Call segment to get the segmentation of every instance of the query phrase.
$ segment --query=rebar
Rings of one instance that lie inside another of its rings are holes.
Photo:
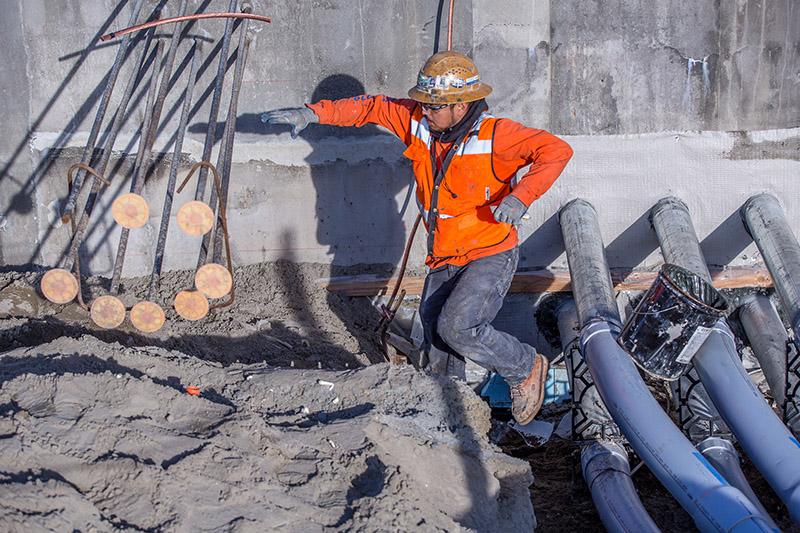
[[[232,262],[229,241],[229,235],[227,229],[227,224],[225,206],[220,202],[218,206],[220,215],[220,220],[223,230],[223,236],[225,241],[227,268],[232,280],[234,279],[232,267]],[[195,164],[176,192],[180,194],[196,170],[200,168],[206,167],[211,169],[213,175],[218,197],[221,197],[221,187],[219,175],[215,167],[209,162],[201,161]],[[213,309],[225,307],[231,305],[235,298],[235,282],[232,281],[229,300],[209,307],[209,309]]]
[[[181,21],[174,27],[169,49],[163,67],[163,72],[155,102],[151,103],[152,90],[157,84],[161,61],[163,43],[159,41],[156,63],[153,73],[153,85],[149,94],[141,137],[137,164],[131,186],[131,192],[139,194],[144,184],[150,162],[150,158],[157,134],[159,122],[165,99],[169,89],[169,83],[180,39],[183,22]],[[123,227],[120,236],[120,240],[114,265],[110,292],[113,296],[118,292],[130,230]],[[182,16],[187,6],[187,0],[182,0],[178,11]]]
[[[192,58],[188,82],[184,94],[184,102],[173,153],[168,182],[166,190],[164,204],[157,242],[155,257],[148,293],[148,300],[154,300],[163,265],[163,258],[166,242],[166,238],[170,220],[181,150],[183,145],[190,112],[194,89],[201,56],[202,56],[199,43],[196,39],[191,50]]]
[[[156,53],[151,76],[151,84],[145,108],[145,113],[140,134],[140,140],[131,188],[131,192],[138,193],[140,189],[139,184],[144,173],[143,169],[149,165],[150,145],[150,131],[154,116],[154,102],[156,93],[158,74],[160,70],[163,51],[163,42],[158,42],[156,49]],[[128,228],[123,227],[120,235],[120,239],[114,264],[111,285],[109,292],[112,296],[118,293],[122,269],[126,252],[129,233]]]
[[[226,70],[228,51],[233,30],[233,19],[229,18],[226,23],[225,31],[219,55],[218,71],[215,80],[214,90],[211,104],[203,152],[202,161],[209,162],[215,138],[215,133],[224,79]],[[204,165],[200,170],[195,196],[195,200],[202,201],[205,192],[206,180],[206,168]],[[231,0],[229,11],[233,12],[236,6],[237,0]]]
[[[103,176],[111,156],[114,143],[123,123],[127,107],[145,63],[145,59],[152,40],[154,31],[150,30],[147,35],[137,64],[138,68],[133,71],[129,79],[106,139],[100,161],[96,171]],[[74,220],[74,210],[69,212],[68,216],[72,222],[72,236],[70,244],[62,259],[62,268],[69,270],[77,263],[79,248],[99,194],[102,182],[95,177],[79,222],[76,227]],[[70,183],[70,194],[76,185]]]
[[[114,64],[109,72],[107,81],[90,133],[80,164],[88,165],[92,156],[100,129],[103,120],[109,104],[111,94],[113,90],[130,42],[130,36],[126,36],[120,44]],[[65,223],[70,219],[70,215],[74,210],[78,194],[82,186],[85,173],[79,172],[76,176],[62,212],[62,222]],[[131,15],[130,24],[134,24],[144,0],[137,0]]]
[[[221,204],[227,204],[227,200],[230,181],[230,177],[232,163],[233,143],[236,127],[236,119],[239,95],[243,78],[244,68],[252,38],[247,31],[248,22],[246,19],[241,29],[239,45],[237,51],[237,58],[234,75],[234,79],[219,158],[217,167],[221,169],[221,191],[223,196],[219,199]],[[222,245],[221,227],[218,219],[214,235],[214,248],[213,261],[218,264],[221,257]],[[211,232],[204,237],[203,245],[200,251],[209,249],[207,237],[210,238]],[[214,205],[216,199],[214,190],[212,190],[210,204]],[[198,261],[198,267],[202,265]]]
[[[67,175],[68,181],[68,191],[71,191],[73,186],[73,179],[72,175],[74,170],[79,168],[93,175],[96,181],[99,181],[106,186],[110,186],[110,182],[104,177],[92,168],[81,163],[78,163],[69,168]],[[83,309],[88,311],[90,309],[83,300],[80,276],[80,267],[77,255],[74,259],[75,278],[77,283],[77,292],[76,294],[78,303]],[[69,217],[72,233],[75,234],[76,230],[76,224],[74,214],[70,212]]]

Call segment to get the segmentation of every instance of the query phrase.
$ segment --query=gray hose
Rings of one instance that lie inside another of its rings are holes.
[[[690,514],[700,531],[771,531],[769,524],[754,505],[742,492],[728,484],[691,444],[674,424],[650,393],[633,362],[616,341],[619,330],[619,316],[613,296],[613,290],[595,210],[588,202],[577,198],[562,208],[559,215],[581,327],[581,343],[583,356],[602,400],[633,448],[667,489]]]
[[[800,522],[800,448],[788,429],[774,413],[744,369],[738,356],[733,335],[726,323],[721,319],[694,357],[693,364],[714,404],[747,454],[786,505],[794,520]],[[711,281],[686,205],[675,197],[659,201],[652,211],[651,218],[665,261],[693,271]]]

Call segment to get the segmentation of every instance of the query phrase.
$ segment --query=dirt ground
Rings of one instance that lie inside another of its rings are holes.
[[[385,364],[375,327],[379,317],[370,300],[325,292],[316,281],[330,274],[323,266],[272,263],[236,268],[234,304],[213,310],[203,319],[192,323],[167,310],[167,324],[156,333],[142,334],[127,321],[114,331],[98,328],[78,304],[53,305],[37,292],[41,272],[7,272],[0,274],[0,502],[0,529],[7,531],[268,531],[511,531],[530,531],[582,532],[603,530],[580,472],[579,450],[568,440],[553,436],[545,445],[531,445],[512,429],[494,445],[487,435],[508,420],[508,412],[493,411],[465,385],[407,367]],[[632,476],[645,506],[662,531],[695,531],[692,520],[644,466]],[[762,502],[783,531],[798,531],[779,499],[743,455],[743,469]],[[191,273],[181,272],[165,275],[158,295],[165,304],[181,289],[191,288]],[[124,279],[119,296],[128,307],[143,298],[149,279]],[[108,279],[87,279],[83,290],[87,301],[107,292]],[[539,417],[557,423],[570,409],[565,405],[547,405]],[[186,394],[187,386],[197,386],[199,396]]]

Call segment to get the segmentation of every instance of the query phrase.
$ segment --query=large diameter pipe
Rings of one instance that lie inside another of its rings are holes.
[[[689,513],[700,531],[771,531],[769,524],[749,499],[740,491],[728,483],[688,441],[650,393],[633,362],[616,341],[619,331],[619,320],[595,209],[587,202],[578,198],[562,208],[559,215],[581,327],[580,339],[583,356],[599,393],[608,410],[633,448],[667,489]]]
[[[572,280],[572,291],[577,307],[579,326],[583,327],[591,320],[599,318],[620,325],[619,313],[614,296],[613,286],[606,258],[595,210],[591,204],[577,198],[562,208],[559,217]],[[592,258],[588,262],[585,258]]]
[[[631,474],[627,454],[621,446],[612,442],[595,442],[583,449],[581,456],[583,475],[591,491],[593,501],[605,528],[610,533],[644,533],[651,532],[658,533],[660,529],[645,510],[631,480]]]
[[[786,505],[793,519],[800,524],[800,448],[788,429],[774,413],[746,372],[737,353],[733,333],[722,319],[715,326],[707,339],[694,356],[693,363],[706,390],[715,406],[747,454]],[[652,212],[651,219],[658,238],[665,261],[689,269],[711,281],[686,205],[678,199],[668,198],[657,203]]]
[[[656,532],[660,531],[644,507],[633,484],[627,453],[617,442],[596,440],[583,448],[581,454],[583,476],[591,492],[593,501],[607,532]],[[574,299],[570,298],[560,303],[556,311],[560,337],[566,355],[578,341],[577,311]],[[580,401],[574,396],[572,401]]]
[[[753,352],[759,363],[772,395],[777,405],[783,406],[786,400],[786,375],[787,355],[786,350],[789,336],[777,311],[768,296],[758,293],[754,293],[746,296],[739,307],[739,318],[752,348]]]
[[[775,530],[779,530],[778,526],[774,523],[766,510],[760,502],[750,486],[741,469],[738,452],[730,441],[717,437],[709,437],[698,443],[697,448],[714,468],[721,473],[728,482],[747,496],[758,508],[761,513],[768,521],[770,527]]]
[[[777,199],[772,195],[764,193],[751,197],[741,209],[741,214],[746,227],[752,236],[770,273],[776,290],[780,297],[784,310],[789,318],[796,342],[800,339],[800,246]]]

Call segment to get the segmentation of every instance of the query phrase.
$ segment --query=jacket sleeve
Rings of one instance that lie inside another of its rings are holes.
[[[495,174],[512,176],[518,170],[529,164],[530,168],[519,180],[512,193],[527,206],[540,197],[549,189],[561,173],[573,154],[571,147],[563,140],[545,131],[526,127],[509,119],[500,119],[497,124],[494,137]]]
[[[395,99],[382,95],[363,95],[334,101],[326,100],[306,105],[318,115],[320,124],[327,124],[339,126],[353,126],[360,127],[368,123],[382,126],[388,129],[407,143],[410,142],[410,118],[415,102],[409,99]]]

